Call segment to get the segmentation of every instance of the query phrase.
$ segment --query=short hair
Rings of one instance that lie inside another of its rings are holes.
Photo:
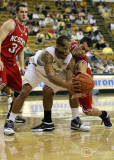
[[[56,41],[57,44],[64,47],[65,45],[63,43],[64,40],[68,41],[69,43],[70,41],[69,37],[68,37],[64,35],[61,36],[59,36]]]
[[[17,5],[15,11],[17,11],[18,12],[21,6],[22,7],[27,7],[25,4],[21,3]]]
[[[80,44],[84,43],[85,41],[89,47],[92,47],[93,45],[93,40],[92,42],[91,38],[87,37],[84,37],[80,40]]]

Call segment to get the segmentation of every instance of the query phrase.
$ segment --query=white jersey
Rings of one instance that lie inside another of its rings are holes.
[[[70,52],[69,54],[64,60],[60,59],[57,58],[55,54],[55,47],[48,47],[44,50],[40,50],[33,56],[31,58],[29,62],[29,64],[26,70],[23,82],[23,84],[29,83],[32,87],[34,89],[41,81],[45,83],[48,86],[52,88],[54,92],[58,91],[59,90],[64,90],[64,88],[57,86],[49,81],[45,72],[44,68],[44,64],[41,59],[41,55],[45,52],[43,51],[49,51],[47,52],[53,56],[53,64],[52,62],[53,67],[54,75],[63,81],[66,81],[66,69],[68,65],[72,58],[72,54]]]
[[[72,56],[72,55],[70,52],[69,54],[64,60],[60,59],[57,58],[55,54],[55,47],[48,47],[44,50],[40,50],[37,52],[36,52],[35,56],[31,57],[30,63],[34,63],[36,65],[36,69],[40,72],[41,75],[42,73],[42,76],[46,77],[46,74],[44,68],[44,64],[41,59],[42,52],[43,53],[45,52],[43,51],[48,51],[48,53],[50,53],[53,57],[53,64],[52,62],[53,67],[54,75],[58,77],[58,76],[63,75],[60,73],[65,73],[65,71],[68,65],[71,60]]]

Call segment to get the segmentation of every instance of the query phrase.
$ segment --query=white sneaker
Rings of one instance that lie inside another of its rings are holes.
[[[91,127],[89,126],[87,126],[81,123],[81,121],[79,117],[74,118],[76,119],[71,120],[71,129],[73,130],[86,131],[90,131]]]
[[[4,128],[4,134],[8,136],[16,134],[15,133],[13,129],[14,127],[14,122],[10,120],[9,120],[5,123]]]

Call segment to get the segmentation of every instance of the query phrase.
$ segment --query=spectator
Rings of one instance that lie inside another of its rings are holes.
[[[71,22],[71,23],[75,22],[76,18],[75,19],[75,14],[73,13],[71,13],[69,17],[69,18]]]
[[[99,28],[95,22],[93,26],[92,25],[92,30],[95,36],[98,34],[99,30]]]
[[[87,53],[87,57],[90,62],[91,60],[94,61],[96,60],[96,57],[94,57],[98,54],[94,51],[96,50],[91,50],[91,51]]]
[[[106,9],[105,12],[101,14],[102,17],[108,19],[109,19],[110,15]]]
[[[81,6],[83,7],[87,6],[87,4],[85,0],[82,0],[80,3]]]
[[[76,21],[76,24],[83,25],[83,21],[80,16]]]
[[[54,28],[55,34],[59,34],[59,27],[56,21],[55,23],[54,21],[54,25],[52,26],[53,30]]]
[[[61,1],[59,0],[55,2],[55,6],[58,7],[62,5]]]
[[[76,39],[77,37],[75,32],[73,32],[72,36],[71,34],[71,39],[72,41],[76,41]]]
[[[72,38],[70,37],[73,35],[74,31],[70,28],[68,31],[68,37]]]
[[[2,8],[6,11],[7,11],[8,3],[8,1],[6,0],[4,0],[2,4]]]
[[[48,14],[46,18],[45,17],[45,21],[46,25],[50,25],[54,24],[54,20],[51,18],[49,14]]]
[[[85,30],[87,31],[85,32],[89,35],[91,35],[92,29],[92,27],[89,23]]]
[[[80,30],[76,32],[76,40],[80,41],[84,36],[83,32],[84,31]]]
[[[40,19],[45,19],[45,16],[42,12],[42,10],[39,10],[38,17]]]
[[[46,27],[46,23],[45,20],[41,19],[40,18],[39,23],[40,28],[45,28]]]
[[[93,19],[93,15],[90,13],[88,13],[87,18],[89,21],[92,17]]]
[[[100,69],[104,70],[104,67],[101,59],[100,58],[96,64],[96,66],[99,70]]]
[[[33,35],[33,26],[30,24],[27,25],[28,29],[28,35]]]
[[[91,65],[91,69],[92,73],[96,73],[97,72],[97,68],[94,62],[92,62]]]
[[[39,31],[39,26],[35,25],[34,27],[33,25],[33,35],[36,35]]]
[[[102,50],[105,46],[106,48],[106,45],[103,37],[102,36],[100,40],[98,40],[98,42],[96,43],[96,47],[99,51],[102,47]]]
[[[93,18],[90,18],[89,23],[89,24],[93,26],[96,22],[97,21]]]
[[[44,34],[45,41],[46,40],[50,40],[54,37],[53,36],[50,32],[49,34],[47,30]]]
[[[101,14],[105,12],[106,9],[105,6],[101,6],[103,7],[99,9],[99,13],[101,13]]]
[[[61,31],[61,35],[66,35],[67,37],[68,32],[65,26],[63,26],[63,29]]]
[[[44,42],[44,34],[40,32],[38,34],[37,32],[36,39],[36,44],[43,44]]]
[[[30,9],[28,12],[28,19],[31,20],[32,20],[33,14],[34,13],[31,13]]]
[[[107,65],[106,67],[105,65],[103,72],[104,73],[109,73],[110,72]]]
[[[97,41],[99,41],[102,37],[103,39],[103,36],[100,31],[96,37]]]
[[[114,30],[114,22],[111,20],[110,24],[109,22],[109,27],[111,31]]]
[[[28,46],[24,48],[24,58],[27,59],[25,58],[30,57],[34,55],[33,51],[29,48],[31,47],[28,47]]]
[[[36,10],[35,11],[32,16],[32,19],[38,19],[39,17]]]
[[[113,55],[113,51],[112,48],[109,47],[109,44],[106,44],[106,46],[103,50],[103,53],[106,54],[112,53]]]
[[[114,10],[113,8],[110,14],[110,17],[113,18],[114,18]]]

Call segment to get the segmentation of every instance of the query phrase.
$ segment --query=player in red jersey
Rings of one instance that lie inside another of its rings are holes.
[[[24,24],[27,18],[27,6],[23,4],[18,4],[20,5],[17,5],[15,13],[16,14],[16,18],[15,19],[11,19],[5,22],[0,29],[0,90],[2,90],[5,85],[10,88],[14,90],[14,100],[18,95],[22,88],[22,80],[20,72],[16,62],[16,57],[17,55],[18,59],[22,73],[23,74],[25,73],[24,66],[24,48],[27,42],[28,34],[28,30],[26,26]],[[21,123],[25,122],[25,120],[18,117],[16,117],[16,122],[21,122]],[[12,104],[9,113],[9,115],[12,107],[12,106]]]
[[[74,75],[77,76],[77,74],[84,73],[86,73],[90,75],[91,77],[92,75],[91,71],[86,54],[90,49],[91,45],[90,46],[91,42],[91,40],[87,37],[83,37],[85,38],[82,38],[79,45],[77,45],[77,42],[72,42],[71,48],[71,52],[75,60],[75,66],[76,64],[75,68]],[[79,100],[80,106],[82,107],[84,113],[89,116],[98,116],[102,119],[102,123],[103,121],[106,128],[111,128],[112,126],[112,122],[111,124],[110,118],[106,111],[101,111],[98,109],[94,107],[92,107],[92,93],[89,94],[89,95],[84,98],[80,97],[79,99],[78,98],[74,99],[74,100]],[[75,114],[77,109],[76,108],[72,108],[72,106],[71,105],[72,112],[72,116],[73,114],[74,118],[71,122],[71,129],[76,129],[75,125],[76,121],[75,116],[76,118],[76,114]],[[72,96],[75,97],[75,96],[76,95]],[[76,96],[77,97],[77,93]]]

